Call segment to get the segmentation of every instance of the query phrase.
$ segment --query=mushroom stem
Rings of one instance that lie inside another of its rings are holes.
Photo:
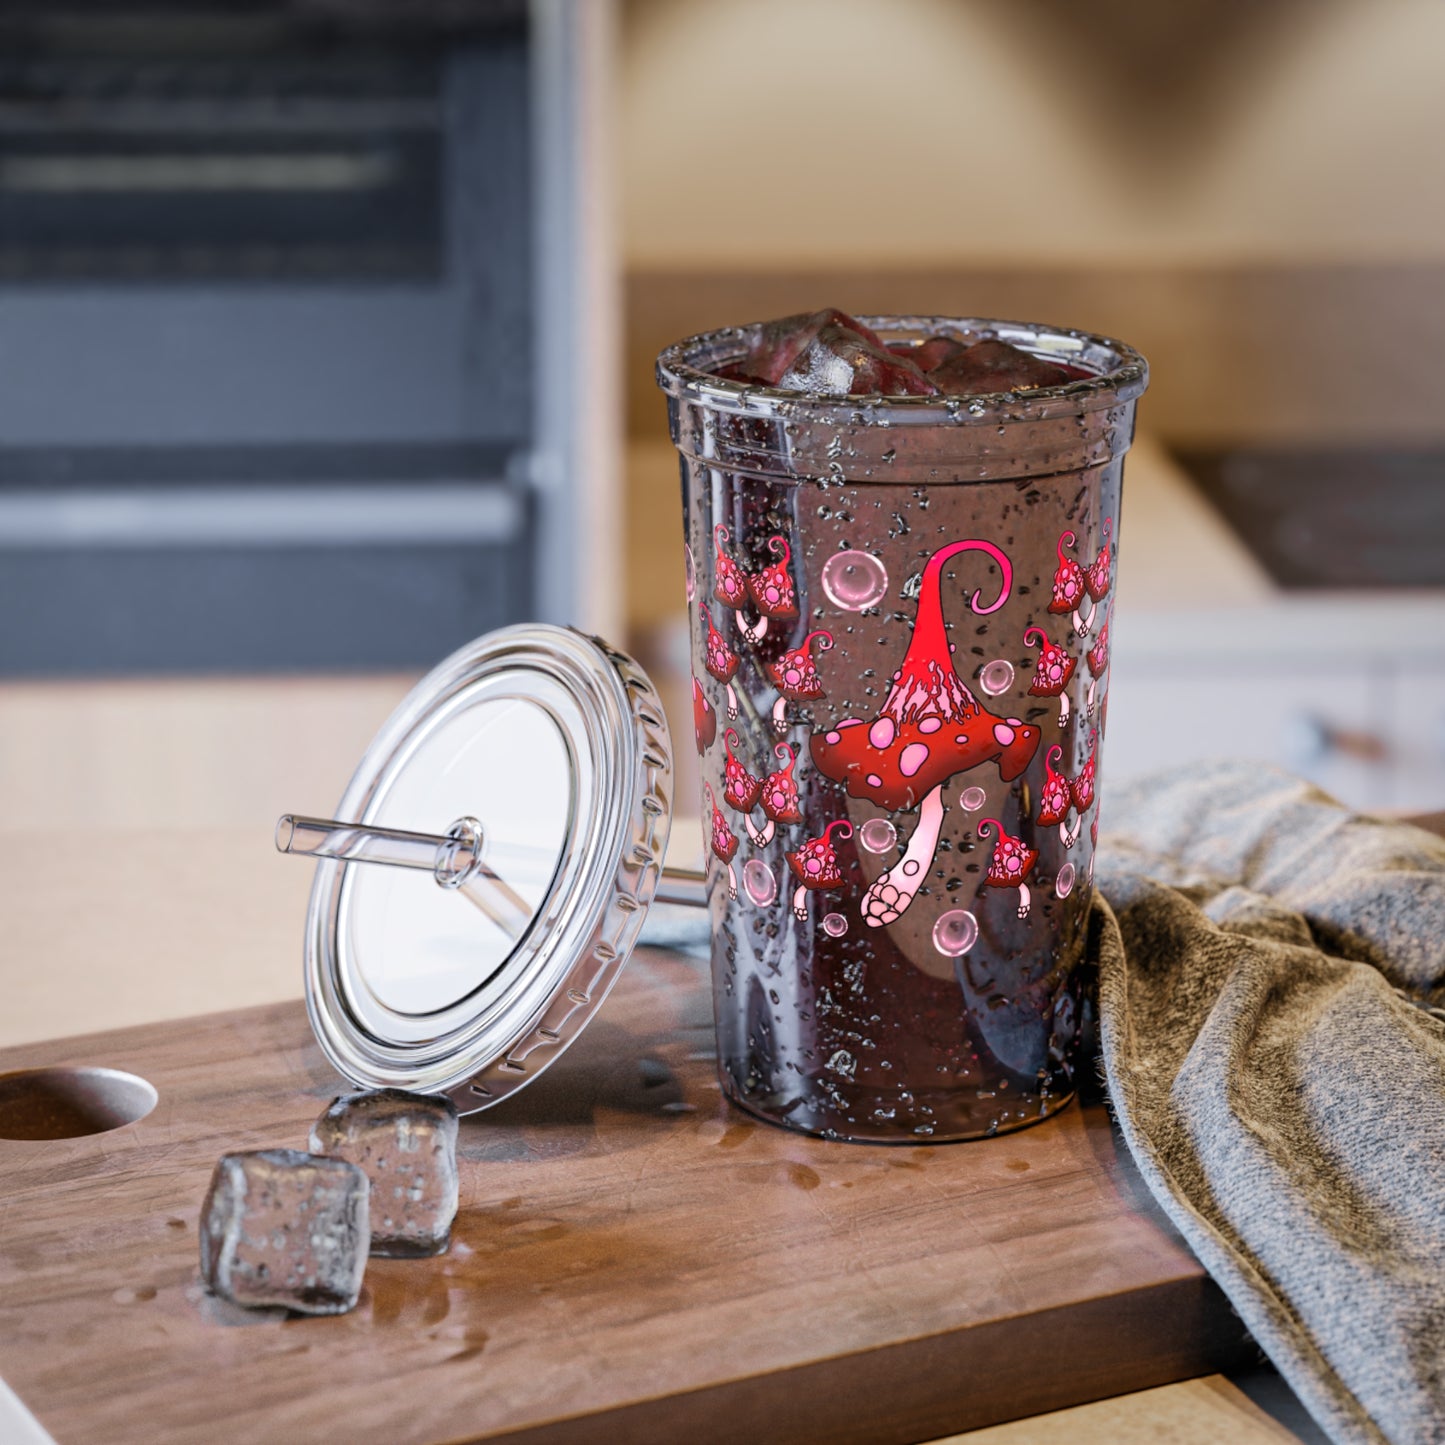
[[[940,783],[924,796],[918,810],[918,822],[902,859],[878,878],[865,895],[862,905],[863,920],[872,928],[892,924],[906,911],[927,874],[936,852],[945,811],[942,795],[944,784]]]
[[[1092,717],[1094,712],[1095,704],[1095,696],[1098,678],[1091,678],[1088,686],[1086,698],[1086,716]]]
[[[1089,610],[1087,616],[1081,616],[1081,609],[1075,609],[1072,615],[1072,620],[1075,632],[1081,637],[1088,636],[1096,608],[1092,600],[1086,598]]]
[[[736,622],[743,637],[749,642],[754,644],[762,640],[768,631],[768,619],[765,615],[761,617],[756,625],[750,625],[747,621],[743,611],[739,608],[735,614]]]
[[[729,899],[737,900],[738,894],[737,881],[735,871],[731,862],[725,865],[727,870]]]
[[[727,715],[729,719],[736,719],[739,711],[735,692],[731,682],[725,683],[727,702]]]
[[[1059,697],[1060,705],[1059,724],[1061,728],[1065,727],[1068,722],[1070,711],[1070,703],[1067,690],[1061,692]]]
[[[808,916],[807,901],[807,887],[800,885],[795,891],[793,898],[793,912],[799,920],[806,921]]]
[[[1017,914],[1020,919],[1027,918],[1031,905],[1031,897],[1030,892],[1026,884],[1021,882],[1018,886],[1020,898]]]
[[[786,711],[786,699],[780,695],[776,700],[773,706],[771,715],[774,728],[780,733],[786,732],[787,728]]]
[[[752,842],[757,846],[765,846],[773,836],[775,826],[773,820],[767,819],[763,828],[758,828],[754,824],[750,814],[745,819],[745,827]]]
[[[1071,831],[1066,817],[1059,825],[1060,837],[1065,849],[1071,849],[1077,841],[1082,825],[1082,817],[1076,814],[1075,825]]]

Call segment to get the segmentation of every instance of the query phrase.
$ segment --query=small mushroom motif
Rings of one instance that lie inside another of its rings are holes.
[[[1091,730],[1089,756],[1080,773],[1069,781],[1076,808],[1081,815],[1087,812],[1094,800],[1098,733]]]
[[[1088,617],[1081,616],[1080,606],[1089,601],[1084,570],[1075,559],[1065,556],[1064,549],[1066,543],[1071,547],[1077,543],[1077,534],[1072,530],[1064,530],[1056,546],[1058,562],[1052,585],[1052,595],[1047,610],[1054,615],[1072,615],[1074,630],[1081,636],[1087,635],[1092,617],[1092,602]]]
[[[969,603],[975,615],[987,615],[1002,606],[1011,589],[1012,569],[1008,557],[990,542],[964,538],[936,550],[923,570],[912,636],[883,708],[872,724],[851,718],[810,739],[812,762],[822,774],[844,785],[850,795],[889,812],[918,810],[918,821],[903,856],[871,885],[860,907],[866,924],[875,927],[891,924],[905,911],[921,886],[936,852],[945,811],[943,788],[953,776],[993,760],[1004,782],[1013,780],[1029,766],[1040,742],[1040,729],[1017,718],[998,717],[984,710],[954,669],[942,611],[940,589],[943,568],[951,558],[966,551],[983,551],[998,566],[1002,577],[998,598],[985,607],[977,590]]]
[[[692,691],[696,746],[699,757],[703,756],[715,740],[717,729],[716,714],[695,675],[692,679]]]
[[[700,608],[707,625],[707,635],[704,648],[704,664],[710,675],[725,685],[727,698],[727,717],[734,720],[738,714],[738,705],[732,682],[739,665],[739,658],[728,646],[722,635],[714,625],[707,604],[701,603]]]
[[[1027,918],[1031,905],[1031,896],[1025,881],[1037,859],[1037,851],[1028,847],[1022,839],[1007,834],[996,819],[987,818],[980,821],[977,830],[980,840],[986,836],[986,829],[998,835],[989,869],[983,881],[984,886],[998,888],[1016,888],[1019,892],[1018,918]]]
[[[745,572],[723,549],[723,543],[730,540],[729,529],[720,522],[714,528],[716,552],[715,560],[713,596],[728,609],[739,610],[748,602],[747,578]],[[740,612],[738,618],[739,627],[746,633],[746,625]]]
[[[705,782],[704,789],[711,812],[711,824],[709,832],[709,844],[712,852],[723,864],[727,870],[729,898],[737,899],[737,881],[732,862],[740,844],[729,826],[724,815],[716,804],[711,786]]]
[[[1105,541],[1101,550],[1085,572],[1085,586],[1091,599],[1096,602],[1101,601],[1109,591],[1112,579],[1112,563],[1110,541],[1112,534],[1112,519],[1105,517],[1102,528]]]
[[[778,561],[747,577],[747,589],[760,616],[759,624],[744,633],[752,643],[760,641],[766,634],[770,620],[793,621],[799,616],[795,584],[789,570],[791,551],[786,536],[775,534],[769,538],[768,548],[780,557]]]
[[[837,819],[829,823],[821,836],[809,840],[797,850],[784,854],[798,885],[793,896],[793,912],[799,920],[807,920],[807,893],[842,887],[843,877],[831,839],[835,829],[844,840],[852,835],[852,825],[845,819]]]
[[[750,773],[736,758],[733,750],[741,743],[736,729],[730,728],[725,732],[725,746],[726,750],[724,800],[730,807],[746,817],[756,805],[763,786],[762,781]]]
[[[1066,649],[1052,642],[1042,628],[1033,625],[1023,633],[1024,646],[1032,646],[1031,638],[1037,637],[1041,648],[1035,671],[1028,690],[1030,696],[1059,698],[1060,703],[1059,724],[1061,728],[1067,724],[1070,710],[1067,688],[1076,671],[1077,661]]]
[[[1091,716],[1094,710],[1095,696],[1098,682],[1109,666],[1109,628],[1112,616],[1113,604],[1111,600],[1094,646],[1090,648],[1087,654],[1087,661],[1091,677],[1086,699],[1086,710]]]
[[[799,793],[793,774],[796,756],[793,746],[783,741],[774,747],[775,756],[786,760],[783,767],[769,775],[762,787],[761,804],[764,812],[772,822],[790,825],[799,823],[803,820],[799,807]]]
[[[1062,748],[1056,744],[1050,748],[1045,761],[1045,781],[1040,793],[1040,803],[1036,821],[1042,827],[1058,826],[1061,840],[1066,848],[1073,848],[1083,821],[1078,817],[1072,830],[1068,827],[1068,816],[1073,809],[1073,796],[1069,780],[1056,771],[1053,765],[1056,758],[1062,757]]]
[[[780,694],[771,712],[775,729],[780,733],[787,731],[786,701],[811,701],[823,698],[825,694],[811,648],[814,639],[818,639],[817,651],[826,652],[834,646],[833,634],[820,628],[808,634],[798,648],[787,651],[776,661],[766,666],[767,675]]]

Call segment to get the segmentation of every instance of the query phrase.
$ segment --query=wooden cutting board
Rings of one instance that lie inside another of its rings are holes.
[[[1252,1349],[1224,1299],[1146,1196],[1100,1104],[1072,1106],[1038,1127],[980,1143],[888,1148],[821,1142],[760,1124],[725,1104],[716,1082],[706,971],[682,955],[643,949],[586,1035],[536,1084],[498,1109],[462,1122],[462,1203],[450,1255],[426,1261],[371,1261],[360,1306],[350,1316],[316,1319],[238,1312],[203,1294],[197,1280],[196,1220],[214,1159],[226,1149],[304,1145],[310,1122],[339,1088],[295,1002],[0,1052],[0,1072],[40,1065],[100,1064],[139,1073],[159,1090],[160,1104],[141,1122],[90,1137],[40,1142],[0,1140],[0,1374],[63,1445],[180,1441],[575,1442],[909,1442],[1227,1368]]]

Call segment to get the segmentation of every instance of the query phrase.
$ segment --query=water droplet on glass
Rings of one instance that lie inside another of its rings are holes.
[[[922,586],[922,573],[918,572],[911,575],[906,581],[901,589],[901,596],[911,600],[916,600],[921,596]]]
[[[1065,862],[1057,874],[1054,885],[1056,894],[1060,899],[1067,897],[1071,892],[1074,886],[1076,877],[1075,869],[1072,863]]]
[[[690,602],[696,597],[696,575],[694,557],[689,544],[684,543],[685,561],[685,580],[686,598]]]
[[[827,934],[832,937],[839,937],[845,934],[849,927],[846,919],[843,915],[836,913],[829,913],[822,919],[822,927]]]
[[[972,812],[977,811],[984,806],[987,796],[983,788],[976,786],[970,786],[962,791],[959,798],[960,806],[966,811]]]
[[[836,553],[822,566],[821,579],[825,593],[835,605],[850,611],[861,611],[878,603],[886,594],[888,578],[884,564],[869,553],[847,549]]]
[[[895,846],[897,837],[896,829],[887,819],[875,818],[869,820],[862,825],[860,832],[860,840],[864,848],[871,853],[880,854],[890,850]]]
[[[935,923],[932,936],[935,948],[945,956],[956,957],[965,953],[973,946],[978,936],[977,919],[968,910],[956,909],[942,914]]]
[[[743,871],[743,881],[745,890],[754,903],[759,906],[765,906],[773,902],[777,895],[777,887],[774,875],[769,867],[758,859],[751,859],[745,865]]]
[[[1014,666],[1005,659],[995,659],[982,667],[979,677],[981,690],[992,696],[997,696],[1009,690],[1013,685],[1015,674]]]

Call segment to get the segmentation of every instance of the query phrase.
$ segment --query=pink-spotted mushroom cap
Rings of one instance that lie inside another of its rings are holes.
[[[704,648],[704,662],[707,672],[720,682],[730,682],[739,665],[739,658],[728,646],[724,638],[714,625],[707,605],[703,603],[700,608],[707,625],[707,635]]]
[[[1078,660],[1064,648],[1053,643],[1040,627],[1027,628],[1023,636],[1024,646],[1032,646],[1031,638],[1037,637],[1042,647],[1028,691],[1032,697],[1059,697],[1074,676]]]
[[[1111,602],[1093,647],[1087,652],[1087,659],[1090,672],[1096,678],[1100,676],[1107,670],[1109,663],[1109,644],[1108,631],[1114,605]]]
[[[768,618],[779,621],[793,621],[799,616],[795,584],[789,571],[790,549],[787,539],[779,533],[769,538],[769,549],[780,556],[780,560],[749,576],[747,580],[748,591],[758,612]]]
[[[735,729],[729,728],[725,734],[725,746],[726,750],[724,800],[734,810],[745,815],[751,813],[763,788],[763,782],[751,774],[735,757],[733,749],[739,745],[740,739]]]
[[[817,650],[821,652],[831,649],[834,644],[832,634],[821,629],[808,634],[798,648],[786,652],[775,662],[767,665],[768,676],[783,697],[793,701],[813,701],[825,696],[811,648],[814,639],[818,639]]]
[[[712,853],[725,864],[730,864],[738,849],[738,839],[729,826],[724,815],[716,804],[711,786],[705,783],[704,788],[711,811],[711,822],[709,830],[709,841]]]
[[[1054,769],[1054,760],[1062,755],[1062,748],[1056,744],[1050,748],[1045,761],[1046,778],[1040,793],[1040,804],[1036,822],[1042,826],[1048,827],[1063,823],[1073,805],[1073,798],[1069,781]]]
[[[692,677],[693,706],[696,746],[699,757],[703,756],[715,740],[717,729],[717,721],[716,714],[697,679]]]
[[[1110,540],[1112,533],[1112,519],[1105,518],[1103,524],[1104,544],[1100,552],[1085,572],[1084,578],[1085,586],[1091,599],[1096,602],[1101,601],[1110,589],[1112,566]]]
[[[995,611],[1008,596],[1012,573],[1008,558],[990,542],[972,539],[953,542],[935,552],[924,569],[912,637],[881,713],[871,724],[850,719],[810,739],[811,760],[821,773],[846,787],[848,794],[890,811],[913,811],[931,790],[951,777],[988,761],[996,761],[1004,782],[1019,776],[1030,764],[1042,736],[1039,729],[1016,718],[998,717],[983,708],[954,670],[941,608],[940,579],[945,562],[963,551],[985,551],[1000,568],[1003,579],[998,599],[984,608],[978,591],[969,605],[978,616]]]
[[[998,835],[989,869],[983,881],[985,886],[1000,888],[1016,888],[1023,884],[1037,860],[1037,851],[1027,847],[1023,840],[1005,833],[997,820],[989,818],[980,821],[977,830],[980,840],[986,836],[986,830],[990,829]]]
[[[747,602],[748,596],[747,576],[741,567],[724,552],[723,543],[729,540],[729,529],[720,522],[714,529],[716,549],[713,596],[731,610],[740,608]]]
[[[761,786],[761,803],[764,814],[775,823],[792,825],[803,821],[799,805],[799,795],[793,772],[796,756],[793,748],[788,743],[778,743],[774,750],[777,757],[787,760],[783,768],[770,774]]]
[[[791,871],[802,887],[810,891],[837,888],[843,884],[843,876],[831,840],[834,830],[839,830],[841,838],[851,837],[852,827],[848,820],[838,819],[829,823],[821,836],[811,839],[795,851],[784,853]]]
[[[1076,809],[1081,815],[1087,811],[1094,800],[1097,751],[1097,731],[1091,731],[1089,756],[1081,772],[1070,783]]]
[[[1056,547],[1058,562],[1052,586],[1052,595],[1047,609],[1051,614],[1064,615],[1072,613],[1083,601],[1087,589],[1083,570],[1077,561],[1064,555],[1065,542],[1072,547],[1078,539],[1072,530],[1066,530],[1061,535]]]

